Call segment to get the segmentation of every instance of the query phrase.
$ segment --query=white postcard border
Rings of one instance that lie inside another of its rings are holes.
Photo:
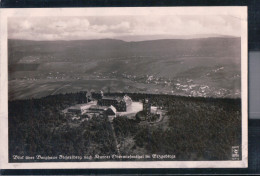
[[[91,168],[169,168],[244,168],[248,167],[248,54],[247,43],[248,39],[247,32],[247,6],[229,6],[225,7],[218,6],[220,7],[130,7],[96,8],[50,8],[14,9],[0,9],[1,44],[0,47],[0,67],[1,71],[0,78],[0,98],[1,105],[0,108],[0,139],[1,143],[0,148],[0,169],[71,169],[82,168],[86,169]],[[242,81],[241,92],[242,108],[242,161],[130,161],[120,162],[116,161],[102,162],[67,162],[23,163],[8,163],[8,88],[7,55],[7,23],[9,17],[30,17],[35,16],[39,17],[48,16],[84,16],[125,15],[149,15],[149,14],[172,15],[230,15],[241,19],[241,55],[242,59],[241,63]]]

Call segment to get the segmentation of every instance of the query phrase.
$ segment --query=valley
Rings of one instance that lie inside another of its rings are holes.
[[[90,89],[108,91],[109,88],[111,92],[150,93],[176,95],[198,97],[218,97],[239,98],[241,94],[240,54],[239,41],[237,38],[211,38],[207,39],[173,40],[161,40],[141,42],[127,42],[109,39],[88,41],[55,41],[49,42],[9,40],[9,100],[17,99],[38,98],[53,94],[72,92],[85,91]],[[181,48],[181,46],[187,43],[187,47]],[[155,46],[166,46],[161,48]],[[198,44],[203,45],[198,48]],[[226,45],[232,42],[232,45]],[[173,44],[168,46],[165,44]],[[208,51],[204,50],[208,47]]]

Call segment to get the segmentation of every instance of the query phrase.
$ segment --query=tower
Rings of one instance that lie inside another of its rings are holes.
[[[92,99],[92,93],[89,91],[87,91],[86,96],[87,102],[91,101]]]
[[[104,94],[102,90],[100,92],[101,100],[103,98]]]
[[[143,110],[146,116],[146,120],[147,118],[149,122],[150,121],[151,113],[151,104],[149,100],[149,98],[148,100],[147,98],[143,100]]]

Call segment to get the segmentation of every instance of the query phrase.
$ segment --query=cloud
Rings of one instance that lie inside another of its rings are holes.
[[[19,29],[26,30],[27,30],[31,28],[32,26],[32,25],[29,21],[25,20],[26,21],[21,22],[19,27],[21,28]]]
[[[128,22],[122,22],[116,25],[111,25],[108,29],[107,31],[110,32],[118,32],[127,33],[130,28],[130,23]]]
[[[139,35],[185,35],[208,34],[216,34],[240,36],[240,23],[239,19],[228,16],[192,16],[184,15],[180,16],[174,15],[172,16],[110,16],[102,17],[104,16],[88,17],[42,17],[20,18],[10,18],[8,25],[8,32],[9,38],[13,38],[33,40],[65,40],[105,38],[114,38],[127,35],[132,36]]]
[[[111,33],[129,33],[130,27],[130,23],[128,22],[121,22],[121,23],[114,25],[95,25],[91,26],[91,28],[93,32],[109,33],[113,32]]]

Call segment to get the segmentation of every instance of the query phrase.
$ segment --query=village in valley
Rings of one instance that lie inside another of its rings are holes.
[[[163,112],[162,107],[152,106],[148,98],[143,99],[139,101],[133,101],[130,96],[126,94],[123,96],[109,96],[108,92],[106,96],[102,91],[97,92],[91,91],[86,92],[86,103],[76,104],[65,109],[61,112],[70,120],[76,122],[80,122],[87,121],[91,119],[95,116],[100,116],[106,118],[111,122],[112,122],[114,118],[119,117],[124,117],[130,119],[142,121],[146,121],[150,123],[160,122],[163,118],[164,110]]]

